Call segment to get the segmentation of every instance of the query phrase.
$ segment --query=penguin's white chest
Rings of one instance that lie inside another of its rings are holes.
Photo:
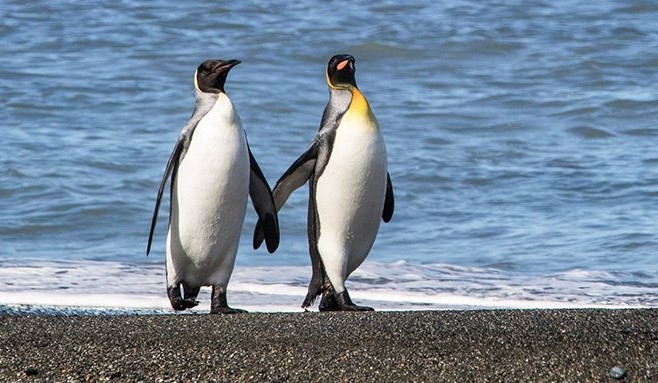
[[[217,276],[218,268],[226,268],[229,275],[232,270],[245,214],[249,183],[249,160],[247,143],[240,119],[229,99],[221,93],[216,104],[197,125],[186,153],[180,162],[173,190],[168,252],[171,263],[170,271],[177,276],[192,283],[212,284]],[[229,277],[223,274],[220,279]]]
[[[371,115],[353,114],[347,113],[343,118],[340,125],[337,129],[335,139],[327,165],[317,181],[316,202],[320,227],[318,246],[325,265],[332,262],[337,262],[344,265],[346,274],[344,278],[360,265],[368,254],[375,240],[381,219],[385,199],[387,166],[387,158],[385,144],[375,118]]]

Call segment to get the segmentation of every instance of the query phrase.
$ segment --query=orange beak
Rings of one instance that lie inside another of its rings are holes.
[[[350,60],[345,60],[341,62],[336,66],[337,70],[342,70],[348,65],[349,61]]]

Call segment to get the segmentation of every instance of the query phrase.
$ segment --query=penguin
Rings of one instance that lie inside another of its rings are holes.
[[[308,149],[287,169],[277,182],[273,190],[273,195],[277,209],[281,209],[292,192],[309,181],[309,194],[307,231],[312,270],[312,276],[302,308],[309,308],[318,296],[322,295],[319,311],[372,311],[371,307],[359,306],[353,303],[345,286],[345,282],[349,275],[360,266],[370,252],[376,237],[381,220],[390,222],[394,209],[394,196],[390,175],[388,171],[386,146],[377,120],[366,99],[357,86],[355,78],[355,59],[351,55],[341,54],[330,58],[326,71],[326,76],[330,97],[324,111],[318,133]],[[258,221],[253,238],[255,248],[259,247],[266,235],[265,222]]]
[[[183,310],[195,307],[199,303],[196,299],[201,286],[212,286],[210,314],[226,314],[246,312],[228,306],[226,289],[233,270],[249,195],[261,223],[268,252],[273,253],[279,245],[279,230],[277,213],[270,187],[250,149],[240,118],[224,89],[225,82],[230,69],[242,62],[238,60],[207,60],[199,65],[194,76],[196,103],[194,111],[189,121],[183,128],[170,156],[157,194],[147,246],[147,257],[150,250],[164,188],[170,177],[170,210],[168,232],[166,242],[166,268],[167,294],[173,310]]]

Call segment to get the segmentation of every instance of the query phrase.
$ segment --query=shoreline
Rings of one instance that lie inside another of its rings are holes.
[[[253,313],[230,316],[160,314],[148,315],[0,315],[0,380],[5,381],[219,381],[270,381],[277,382],[327,381],[348,382],[411,381],[472,382],[488,381],[579,382],[597,381],[658,382],[658,309],[567,309],[431,311],[379,311],[371,313]]]

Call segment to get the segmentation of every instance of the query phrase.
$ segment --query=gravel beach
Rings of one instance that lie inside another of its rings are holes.
[[[254,313],[230,316],[192,315],[84,315],[78,316],[0,315],[0,381],[217,382],[497,382],[658,382],[658,309],[578,309],[574,310],[498,310],[347,313]]]

